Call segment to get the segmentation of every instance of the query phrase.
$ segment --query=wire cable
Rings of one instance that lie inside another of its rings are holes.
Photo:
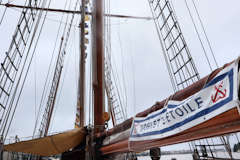
[[[50,95],[48,98],[47,106],[43,115],[42,122],[40,128],[40,133],[42,133],[44,132],[44,136],[43,134],[40,135],[45,137],[48,132],[52,116],[52,112],[54,109],[55,104],[54,103],[49,97],[53,97],[51,96],[54,95],[55,100],[58,92],[58,86],[57,88],[54,82],[56,82],[55,81],[59,83],[61,76],[61,72],[58,71],[59,67],[62,68],[64,64],[64,59],[69,38],[71,33],[72,26],[74,19],[74,15],[76,14],[72,14],[72,16],[70,20],[70,24],[68,28],[67,29],[67,25],[64,26],[63,34],[61,40],[62,40],[61,43],[59,51],[58,59],[56,65],[54,73],[54,76],[51,84]],[[71,0],[69,4],[69,10],[71,6]],[[45,119],[45,115],[47,115],[47,122]],[[75,10],[76,10],[77,2],[74,8],[74,9]],[[67,22],[69,17],[67,15]],[[63,48],[62,46],[63,43]],[[64,43],[63,41],[64,39]],[[50,102],[50,106],[49,104]]]
[[[64,84],[67,73],[69,69],[69,65],[70,57],[69,55],[66,61],[66,67],[63,78],[61,85],[62,84],[60,88],[59,95],[57,99],[56,107],[53,114],[52,122],[53,124],[55,119],[56,113],[56,112],[58,108],[62,94],[62,91]],[[71,46],[70,48],[73,48],[74,51],[73,51],[76,57],[76,49],[74,41],[75,43],[75,30],[77,29],[74,29],[74,32],[72,40],[74,42],[70,45],[74,45],[74,47]],[[51,125],[51,129],[49,130],[52,130],[53,126],[54,125]],[[77,94],[77,89],[76,90],[76,96]],[[79,1],[80,0],[76,1],[79,2]],[[77,84],[75,85],[77,86]],[[74,87],[76,88],[78,87],[76,87]],[[76,61],[76,58],[75,59]]]
[[[210,41],[207,35],[206,30],[204,26],[198,10],[194,1],[195,0],[192,0],[193,5],[199,21],[205,37],[207,41],[207,43],[209,47],[213,58],[216,66],[218,67],[218,62],[217,64],[216,58],[214,54],[213,49],[212,49]],[[187,8],[193,24],[194,24],[195,31],[196,31],[200,42],[203,48],[203,41],[202,43],[202,41],[200,37],[200,34],[199,34],[195,23],[189,7],[186,0],[185,1],[185,3]],[[210,64],[210,60],[209,60],[204,48],[203,49],[204,51],[205,56],[208,62],[209,66],[212,72],[212,68]],[[214,156],[212,152],[212,150],[209,146],[209,148],[211,152],[212,156]],[[225,138],[223,137],[219,138],[221,139],[221,140]],[[206,140],[208,144],[208,140],[206,138]],[[214,144],[213,138],[212,141]],[[225,146],[225,150],[226,150],[226,146],[224,145]],[[229,155],[231,158],[230,152]]]
[[[18,105],[18,103],[20,99],[24,86],[29,71],[33,58],[35,54],[34,54],[36,50],[39,39],[42,32],[43,27],[45,22],[45,19],[44,19],[40,28],[40,29],[35,45],[31,56],[30,59],[25,75],[23,79],[23,81],[21,87],[21,88],[17,97],[16,103],[15,103],[11,118],[10,117],[10,121],[8,125],[7,130],[5,134],[4,139],[5,141],[7,134],[8,136],[9,129],[11,125],[16,109]],[[42,15],[43,12],[40,12],[39,16],[38,16],[38,19],[36,23],[34,31],[30,46],[28,50],[28,52],[29,54],[33,41],[34,38],[39,25],[37,25],[41,22],[40,21],[41,18],[40,18]],[[15,95],[21,78],[21,76],[20,76],[17,86],[15,90]],[[48,7],[50,6],[50,2],[52,1],[49,1]],[[43,5],[45,5],[46,1],[45,2],[44,0]],[[27,59],[26,57],[24,64],[25,64]],[[4,131],[6,126],[6,124],[3,130]],[[12,100],[12,104],[13,106],[13,102]],[[46,11],[46,13],[45,16],[47,13]]]
[[[192,0],[193,5],[198,18],[204,34],[207,41],[207,43],[210,49],[212,56],[217,67],[218,69],[219,67],[219,66],[216,59],[215,55],[213,51],[212,46],[209,39],[205,28],[200,15],[195,2],[193,1],[195,0]]]
[[[124,57],[123,52],[122,43],[120,35],[120,26],[119,26],[118,30],[117,34],[118,32],[118,38],[120,47],[121,59],[122,59],[121,66],[122,75],[123,85],[123,90],[122,95],[126,98],[124,99],[125,103],[125,107],[129,106],[128,105],[127,100],[128,100],[127,95],[126,82],[125,73],[124,75],[125,71],[125,67],[123,66],[126,66],[122,63],[124,63]]]
[[[1,25],[5,16],[7,9],[7,8],[6,6],[1,17],[0,21],[0,25]]]
[[[38,116],[40,116],[43,104],[45,98],[47,93],[47,87],[48,89],[47,85],[50,83],[48,83],[51,69],[53,62],[54,53],[56,49],[57,42],[60,32],[60,30],[62,26],[63,22],[63,18],[65,14],[63,13],[61,17],[61,20],[58,28],[57,35],[55,40],[54,47],[53,49],[51,58],[47,73],[47,74],[44,85],[42,93],[41,98],[39,105],[38,113],[36,122],[35,123],[33,134],[33,136],[35,135],[38,123],[40,117]],[[65,9],[67,5],[67,1],[65,1],[65,6],[64,4],[65,8],[63,9]]]
[[[11,120],[9,124],[8,122],[9,116],[10,116],[13,105],[16,95],[19,84],[23,73],[24,69],[27,59],[28,56],[32,45],[34,39],[36,34],[37,28],[38,30],[38,25],[35,25],[34,31],[32,36],[30,45],[29,46],[25,60],[23,64],[23,66],[19,76],[18,81],[16,85],[15,90],[13,94],[12,98],[9,105],[8,110],[6,114],[5,119],[4,118],[5,123],[2,127],[1,130],[2,128],[2,135],[4,135],[5,130],[8,123],[8,128],[11,124]],[[39,17],[36,23],[37,24],[39,23],[40,19]],[[40,17],[42,12],[39,13],[41,14],[37,15]],[[15,111],[12,114],[13,117]],[[45,3],[41,4],[44,5],[45,5]]]
[[[205,56],[207,60],[210,70],[213,71],[212,67],[210,63],[210,61],[207,55],[207,52],[205,48],[199,32],[198,30],[192,14],[188,4],[186,0],[184,0],[186,7],[190,16],[192,22],[194,26],[194,28],[200,43],[203,50]]]
[[[69,70],[69,62],[70,60],[69,55],[66,61],[66,67],[65,71],[63,75],[63,78],[61,84],[60,89],[58,93],[58,97],[57,95],[56,100],[57,98],[56,102],[57,101],[55,106],[56,106],[54,110],[53,116],[52,117],[52,121],[51,119],[52,123],[52,125],[55,119],[56,113],[56,112],[58,108],[60,101],[60,100],[62,96],[62,92],[66,76]],[[53,125],[52,126],[51,124],[50,129],[51,127],[50,132],[52,132],[51,129],[52,131]]]

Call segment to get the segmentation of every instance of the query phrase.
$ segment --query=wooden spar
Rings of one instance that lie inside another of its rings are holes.
[[[220,115],[194,127],[180,133],[176,135],[161,139],[152,141],[145,141],[136,145],[134,143],[130,143],[132,145],[131,148],[132,149],[140,151],[146,150],[155,147],[159,147],[179,143],[185,142],[198,139],[212,137],[234,132],[240,131],[240,117],[237,108],[228,111]],[[194,94],[202,89],[206,83],[213,79],[222,69],[228,66],[234,62],[231,62],[216,70],[209,75],[192,85],[178,92],[171,96],[171,99],[180,101]],[[115,141],[109,142],[109,145],[106,145],[101,148],[101,151],[104,155],[113,153],[126,152],[130,151],[129,148],[129,141],[124,137],[117,142]],[[96,137],[108,137],[117,133],[122,133],[131,127],[132,119],[131,117],[130,119],[119,125],[105,132],[96,134]],[[164,106],[166,99],[165,99],[152,107],[142,112],[137,114],[138,117],[144,117],[153,112],[160,109]]]
[[[54,94],[52,106],[50,108],[50,112],[49,110],[48,114],[47,118],[48,116],[47,122],[44,133],[44,137],[47,136],[49,128],[52,115],[53,111],[55,105],[57,92],[54,93]],[[57,85],[56,90],[58,90],[59,85],[60,81],[60,77],[57,82]],[[60,73],[59,73],[61,76],[62,70],[63,67],[60,68]]]
[[[233,63],[234,62],[231,62],[226,64],[221,68],[217,69],[207,76],[203,78],[195,83],[184,89],[177,92],[173,95],[169,96],[171,97],[171,100],[181,101],[192,95],[196,93],[202,89],[206,83],[213,79],[221,70]],[[109,130],[101,133],[96,134],[96,137],[102,137],[109,136],[113,134],[119,133],[130,128],[132,123],[133,118],[129,118],[129,119]],[[166,99],[160,102],[157,102],[156,104],[142,112],[139,113],[135,116],[140,117],[144,117],[151,113],[160,109],[164,106],[165,102],[170,98],[166,98]]]
[[[79,63],[80,61],[79,68],[79,72],[80,70],[79,77],[79,84],[78,103],[80,110],[80,127],[84,127],[85,115],[84,116],[85,112],[84,113],[85,109],[85,54],[86,56],[85,49],[85,14],[85,4],[86,0],[82,0],[82,4],[81,11],[82,9],[81,16],[80,33],[80,58]]]
[[[96,132],[100,132],[104,130],[104,121],[103,117],[104,109],[104,62],[104,55],[103,34],[103,0],[95,0],[97,1],[92,1],[94,2],[93,25],[93,38],[92,36],[93,42],[93,50],[92,48],[93,54],[93,84],[94,114],[94,127]]]
[[[175,144],[194,140],[199,139],[212,137],[235,132],[240,131],[240,117],[237,109],[235,108],[233,109],[228,111],[204,123],[194,127],[176,135],[172,136],[162,139],[159,140],[145,141],[141,143],[138,143],[138,145],[132,145],[131,148],[134,149],[141,151],[149,149],[154,147],[158,147]],[[125,152],[129,152],[129,143],[128,139],[126,139],[119,141],[119,142],[104,146],[100,149],[104,156],[105,155],[107,154]]]
[[[71,14],[79,14],[83,13],[80,11],[68,10],[58,9],[48,8],[34,7],[28,6],[16,5],[7,3],[5,4],[0,4],[1,5],[6,7],[19,8],[24,8],[31,9],[40,10],[54,12],[66,13]],[[154,18],[150,17],[146,17],[134,16],[121,15],[111,14],[104,14],[104,16],[106,16],[114,18],[123,18],[138,19],[147,20],[151,20]],[[85,14],[89,15],[93,15],[92,14],[91,12],[85,12]]]

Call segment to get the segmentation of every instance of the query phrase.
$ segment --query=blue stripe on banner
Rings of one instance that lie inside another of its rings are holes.
[[[230,70],[230,71],[223,74],[215,78],[205,85],[207,86],[203,87],[206,88],[217,83],[218,82],[222,80],[227,76],[229,76],[230,79],[230,76],[233,76],[233,69]]]
[[[151,132],[142,134],[132,135],[132,131],[131,133],[131,137],[141,137],[154,135],[161,134],[165,133],[182,126],[198,118],[208,114],[212,112],[221,107],[227,103],[233,100],[233,69],[230,70],[230,71],[224,74],[217,77],[211,81],[206,85],[208,87],[222,80],[227,76],[229,76],[230,86],[230,92],[229,97],[224,100],[223,100],[216,104],[211,107],[205,109],[186,119],[167,128],[161,129],[163,130],[155,131]],[[138,123],[149,119],[157,116],[158,115],[162,114],[161,112],[159,113],[154,115],[144,120],[134,120],[133,124],[134,123],[136,122]],[[165,110],[164,112],[166,112]]]
[[[162,114],[163,114],[168,110],[166,109],[168,108],[171,109],[176,108],[178,106],[183,105],[181,104],[185,103],[185,101],[177,105],[169,104],[167,107],[167,108],[161,109],[163,110],[161,112],[154,114],[150,116],[145,119],[141,120],[135,120],[135,122],[139,123],[150,119]]]
[[[230,77],[231,71],[233,75],[233,69],[231,70],[230,71],[223,74],[215,78],[208,83],[206,85],[204,88],[204,89],[212,85],[213,85],[222,80],[227,76],[229,76],[230,79]],[[162,114],[166,112],[168,110],[166,109],[162,109],[162,111],[158,113],[157,113],[145,118],[146,119],[140,120],[135,120],[135,122],[139,123],[150,119]],[[166,108],[170,108],[171,109],[183,104],[185,101],[177,105],[169,105],[171,106]]]
[[[233,68],[232,70],[221,75],[213,79],[209,82],[208,82],[204,88],[202,89],[204,89],[211,86],[212,85],[213,85],[222,80],[227,76],[231,76],[228,74],[232,74],[230,72],[232,71],[233,73]],[[154,114],[148,117],[145,118],[147,119],[139,120],[135,120],[135,122],[139,123],[153,118],[166,112],[167,110],[168,109],[163,109],[161,112]],[[171,104],[166,107],[170,109],[171,109],[183,104],[185,101],[177,105],[173,105]]]
[[[168,104],[167,108],[172,109],[172,108],[176,108],[178,106],[182,104],[175,105],[171,104]]]

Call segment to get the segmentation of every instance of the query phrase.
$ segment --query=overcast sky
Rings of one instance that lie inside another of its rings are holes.
[[[170,82],[153,21],[126,19],[112,19],[111,24],[111,35],[112,55],[115,60],[116,69],[120,77],[124,77],[127,99],[127,109],[128,117],[134,116],[137,113],[152,106],[156,101],[160,101],[173,93]],[[60,19],[62,14],[54,13],[49,13],[47,17],[37,49],[35,59],[29,74],[10,132],[9,136],[13,136],[17,134],[21,137],[24,136],[31,136],[36,117],[35,114],[39,104],[43,86],[53,50]],[[213,48],[217,61],[220,66],[235,59],[239,56],[240,48],[239,42],[240,38],[240,23],[239,19],[240,11],[240,2],[236,0],[205,0],[197,1],[195,0]],[[57,132],[72,129],[74,125],[76,106],[76,101],[78,70],[79,44],[78,40],[79,36],[78,28],[75,25],[71,33],[65,61],[61,88],[61,93],[58,97],[56,109],[51,127],[51,132]],[[183,0],[172,0],[179,22],[193,58],[197,67],[201,77],[210,73],[210,71],[195,32]],[[118,14],[140,16],[151,16],[149,5],[147,0],[111,0],[111,13]],[[3,22],[0,26],[0,40],[1,60],[5,55],[4,53],[8,47],[19,17],[20,9],[8,9]],[[63,8],[65,1],[53,0],[50,7]],[[36,84],[37,88],[36,93],[36,100],[37,106],[35,106],[35,83],[34,72],[37,72]],[[79,19],[76,15],[74,24],[78,25]],[[0,6],[0,14],[2,14],[4,7]],[[56,47],[57,51],[59,47],[59,37]],[[20,1],[13,1],[14,4],[20,4]],[[72,1],[72,6],[76,2]]]

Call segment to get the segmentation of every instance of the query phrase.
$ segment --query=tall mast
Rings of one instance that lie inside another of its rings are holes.
[[[85,54],[86,56],[85,49],[85,16],[85,12],[86,0],[82,0],[81,13],[80,33],[80,53],[81,53],[80,57],[79,72],[80,70],[79,81],[78,99],[78,103],[77,104],[80,111],[80,127],[84,127],[84,123],[85,115],[84,117],[85,107]]]
[[[103,130],[104,120],[103,121],[104,105],[104,57],[103,36],[103,1],[105,0],[94,0],[93,3],[94,10],[93,13],[93,24],[92,28],[93,36],[92,38],[93,44],[92,52],[93,56],[93,83],[94,113],[94,126],[96,130],[94,131],[99,131]]]

